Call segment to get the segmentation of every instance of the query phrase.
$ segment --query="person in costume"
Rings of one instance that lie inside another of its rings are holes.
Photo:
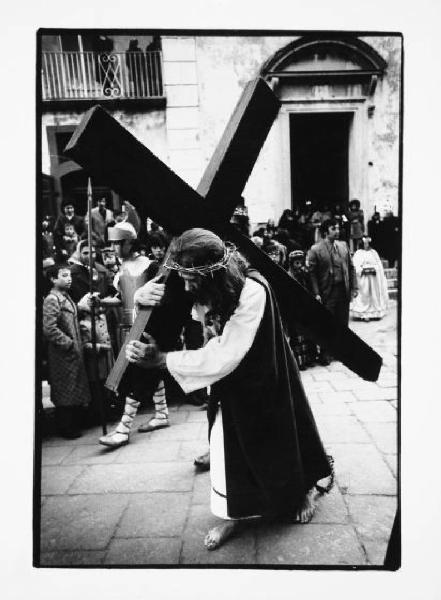
[[[357,250],[353,257],[353,262],[357,278],[358,286],[358,295],[352,302],[350,307],[351,315],[355,318],[368,321],[371,319],[380,319],[387,313],[388,291],[387,282],[382,263],[378,254],[371,246],[371,238],[368,236],[363,236],[362,241],[363,247]]]
[[[184,282],[187,293],[192,295],[195,308],[216,326],[218,335],[210,338],[202,349],[170,352],[161,351],[153,338],[144,341],[134,341],[126,345],[126,356],[131,363],[147,369],[156,368],[170,373],[186,393],[211,385],[208,408],[211,463],[211,507],[214,514],[222,519],[221,523],[209,531],[205,539],[206,548],[212,550],[218,547],[244,523],[256,517],[281,517],[307,523],[313,516],[317,496],[326,489],[317,487],[318,481],[332,477],[331,462],[324,449],[301,381],[297,365],[286,338],[276,299],[270,286],[258,272],[248,268],[245,261],[234,247],[224,244],[218,236],[207,230],[196,228],[185,232],[175,240],[167,267],[177,272]],[[161,301],[161,294],[148,284],[137,293],[138,301],[153,307]]]
[[[139,254],[139,243],[135,229],[130,223],[123,221],[108,229],[108,238],[115,248],[118,256],[121,261],[121,266],[113,281],[114,288],[118,290],[120,302],[119,312],[120,316],[119,328],[119,348],[121,348],[134,322],[135,306],[134,296],[137,289],[147,282],[150,276],[148,272],[152,260]],[[108,447],[117,448],[128,443],[133,423],[142,399],[152,394],[155,411],[155,415],[137,429],[141,432],[148,432],[169,426],[168,410],[164,380],[160,372],[150,373],[147,378],[145,373],[142,378],[130,369],[120,386],[120,394],[125,396],[124,407],[122,418],[113,431],[99,438],[99,443]],[[159,278],[155,277],[153,281],[161,285]]]

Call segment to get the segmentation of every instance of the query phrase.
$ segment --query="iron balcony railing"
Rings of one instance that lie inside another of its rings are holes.
[[[43,101],[64,100],[115,99],[138,99],[159,98],[163,97],[162,61],[161,51],[147,51],[99,53],[90,51],[80,52],[59,52],[43,51],[42,56],[42,97]]]

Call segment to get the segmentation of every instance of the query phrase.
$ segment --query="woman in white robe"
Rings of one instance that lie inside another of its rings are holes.
[[[352,316],[357,319],[367,320],[374,319],[380,319],[386,314],[387,310],[388,293],[387,282],[384,272],[383,266],[377,252],[370,246],[371,238],[367,236],[362,237],[363,248],[358,249],[353,256],[353,263],[356,273],[358,285],[358,295],[352,302],[350,308]]]

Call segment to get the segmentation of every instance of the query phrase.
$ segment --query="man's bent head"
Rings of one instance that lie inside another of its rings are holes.
[[[232,245],[224,243],[219,236],[208,230],[200,228],[194,228],[184,232],[181,236],[174,240],[171,250],[170,257],[165,266],[170,269],[176,270],[185,283],[185,289],[193,295],[198,302],[207,303],[218,310],[220,315],[229,316],[231,308],[236,305],[245,280],[245,262]]]

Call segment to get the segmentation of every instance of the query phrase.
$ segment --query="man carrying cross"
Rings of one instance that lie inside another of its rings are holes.
[[[151,339],[147,345],[139,341],[150,316],[150,308],[140,310],[127,340],[127,358],[141,366],[166,368],[186,391],[211,384],[211,432],[212,448],[221,446],[215,440],[223,440],[224,451],[215,451],[213,480],[216,498],[224,498],[223,510],[215,513],[230,519],[227,523],[210,531],[206,541],[207,548],[217,548],[237,527],[236,520],[256,516],[293,516],[305,522],[312,516],[316,482],[332,473],[299,377],[295,360],[287,344],[278,307],[289,325],[301,326],[316,344],[327,346],[334,356],[363,378],[376,381],[381,365],[381,358],[348,328],[339,322],[297,282],[228,223],[281,103],[262,79],[247,84],[197,189],[193,189],[98,106],[87,112],[64,152],[123,196],[132,199],[144,216],[149,216],[179,238],[168,264],[176,269],[201,308],[211,312],[210,319],[220,321],[219,337],[211,340],[201,350],[161,353]],[[128,362],[124,348],[106,382],[108,389],[117,391]],[[211,230],[234,243],[259,272],[246,272],[237,253],[231,252]],[[161,285],[149,282],[143,289],[144,301],[138,294],[137,303],[155,307],[163,292],[159,286],[156,299],[150,298],[148,286]],[[204,227],[202,247],[193,237],[195,227]]]
[[[213,514],[225,520],[222,524],[211,529],[205,539],[207,549],[212,550],[218,547],[248,519],[259,517],[285,517],[304,523],[313,517],[316,497],[326,489],[315,485],[318,481],[331,475],[332,469],[321,442],[300,378],[297,366],[286,338],[277,304],[271,287],[257,271],[249,269],[245,261],[234,247],[224,243],[217,235],[207,230],[196,228],[185,231],[175,242],[166,267],[176,271],[184,281],[186,291],[192,295],[196,310],[218,326],[218,336],[210,339],[202,349],[162,353],[151,337],[147,344],[135,340],[126,346],[126,356],[130,362],[145,368],[160,368],[168,371],[186,393],[209,386],[211,390],[208,409],[211,459],[211,506]],[[147,283],[137,294],[137,301],[153,307],[161,301],[161,288]]]

